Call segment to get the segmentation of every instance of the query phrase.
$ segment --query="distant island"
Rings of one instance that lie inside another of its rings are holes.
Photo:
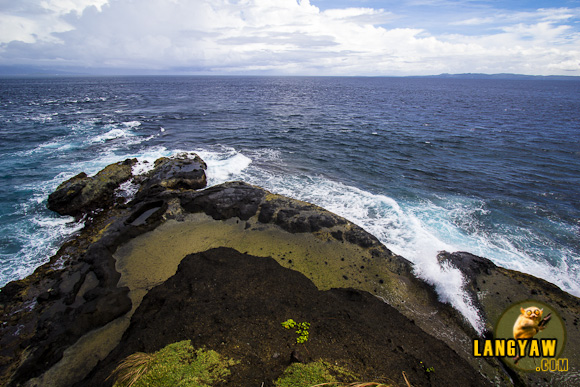
[[[72,67],[70,68],[47,68],[34,66],[0,65],[0,77],[18,77],[71,76],[75,77],[82,76],[90,77],[95,76],[176,76],[182,75],[197,76],[193,74],[158,70],[135,70],[123,68],[124,69],[106,69],[98,68],[92,69]],[[580,81],[580,76],[548,75],[531,75],[504,73],[495,74],[475,73],[468,73],[454,74],[445,73],[437,75],[419,75],[393,76],[385,75],[376,77],[417,78],[434,78],[457,79],[489,79],[512,80],[565,80]],[[249,74],[232,74],[232,76],[246,76]],[[258,73],[251,76],[260,76]],[[277,76],[269,74],[264,76]],[[225,75],[223,74],[213,74],[216,75]],[[282,74],[278,76],[286,76]]]
[[[531,75],[517,74],[505,73],[493,74],[475,73],[471,73],[453,74],[443,73],[443,74],[427,76],[417,76],[423,78],[435,78],[458,79],[487,79],[510,80],[580,80],[580,76],[574,76],[552,75],[547,76],[539,75]]]

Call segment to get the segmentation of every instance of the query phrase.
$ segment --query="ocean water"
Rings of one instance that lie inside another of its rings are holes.
[[[353,221],[380,239],[390,249],[415,263],[415,273],[436,286],[442,300],[452,303],[477,327],[479,318],[461,289],[463,278],[455,268],[439,266],[435,257],[439,251],[466,251],[489,258],[497,264],[543,278],[580,297],[580,81],[537,80],[475,80],[407,78],[262,77],[154,77],[58,78],[0,78],[0,286],[29,274],[55,252],[61,242],[83,227],[69,218],[56,215],[46,209],[46,197],[62,181],[82,171],[92,175],[108,164],[130,157],[139,158],[142,171],[156,158],[193,150],[208,162],[209,185],[240,179],[281,194],[318,204]]]

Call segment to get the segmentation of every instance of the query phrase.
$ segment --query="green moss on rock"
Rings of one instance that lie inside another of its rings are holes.
[[[341,367],[335,366],[321,360],[305,364],[301,363],[294,363],[288,367],[280,377],[274,383],[276,387],[307,387],[325,383],[335,383],[339,382],[352,381],[353,375],[349,372]]]
[[[113,375],[117,378],[114,387],[165,387],[172,387],[176,386],[185,387],[202,387],[211,386],[218,382],[223,382],[230,374],[229,367],[235,365],[236,361],[227,358],[212,350],[194,349],[189,340],[185,340],[167,346],[154,354],[136,353],[126,358],[117,368]]]

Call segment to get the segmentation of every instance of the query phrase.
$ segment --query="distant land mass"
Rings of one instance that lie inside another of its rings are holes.
[[[421,76],[424,78],[440,78],[463,79],[488,79],[511,80],[580,80],[580,76],[574,76],[552,75],[547,76],[537,75],[512,74],[510,73],[489,74],[479,73],[471,73],[453,74],[443,73],[443,74],[428,76]]]
[[[0,65],[0,77],[17,77],[70,76],[129,76],[133,75],[138,76],[161,76],[196,75],[188,72],[183,72],[175,69],[166,71],[158,70],[138,70],[123,68],[112,69],[96,68],[91,69],[74,67],[75,68],[49,68],[34,66],[4,65]],[[436,78],[459,79],[488,79],[511,80],[575,80],[580,81],[580,76],[548,75],[549,76],[537,75],[531,75],[504,73],[495,74],[475,73],[468,73],[454,74],[445,73],[437,75],[419,75],[397,76],[378,76],[382,77],[413,78]],[[249,74],[232,74],[232,76],[244,76]],[[263,76],[276,76],[272,74],[263,74]],[[260,76],[260,74],[251,74],[254,76]],[[213,74],[216,75],[229,75],[227,74]],[[212,75],[210,74],[199,74],[202,75]]]

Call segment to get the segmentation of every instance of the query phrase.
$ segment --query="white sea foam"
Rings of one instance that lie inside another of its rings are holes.
[[[547,279],[573,294],[580,295],[578,270],[573,270],[568,262],[580,261],[578,254],[573,252],[562,252],[563,257],[557,265],[551,266],[544,260],[535,258],[517,246],[528,246],[531,238],[535,237],[532,231],[519,230],[516,236],[499,232],[490,234],[481,232],[482,226],[477,218],[488,216],[490,212],[481,200],[456,196],[439,199],[439,204],[426,200],[411,202],[397,201],[385,195],[371,193],[324,177],[271,172],[280,168],[262,167],[273,161],[280,163],[278,153],[271,160],[272,154],[252,154],[252,159],[234,149],[230,148],[215,152],[197,152],[208,162],[208,175],[210,184],[216,184],[229,180],[243,180],[275,192],[319,205],[352,221],[374,235],[391,250],[414,263],[416,275],[435,286],[441,300],[449,303],[459,310],[478,332],[482,330],[483,324],[477,310],[463,288],[465,279],[459,270],[447,264],[440,264],[437,260],[438,253],[443,250],[451,252],[464,251],[488,258],[503,267],[524,272]]]
[[[217,184],[230,180],[244,180],[250,183],[259,185],[274,192],[316,204],[321,206],[356,223],[375,236],[395,253],[405,257],[415,264],[415,273],[429,283],[435,286],[442,301],[450,303],[463,314],[476,330],[482,332],[483,324],[477,310],[463,290],[464,279],[462,273],[457,269],[448,265],[440,265],[436,258],[439,251],[444,250],[455,251],[454,247],[439,239],[410,211],[401,207],[397,201],[384,195],[378,195],[319,176],[293,175],[278,175],[259,167],[251,167],[252,160],[248,157],[232,148],[228,148],[221,151],[200,151],[196,152],[208,163],[208,177],[210,185]],[[261,155],[267,158],[279,158],[279,152],[263,152]]]
[[[96,136],[90,140],[92,141],[90,142],[104,142],[120,138],[129,137],[134,135],[130,132],[130,131],[118,128],[114,128],[103,134]]]
[[[270,176],[266,182],[255,181],[256,184],[265,184],[270,190],[319,205],[354,222],[375,236],[395,253],[408,259],[415,264],[415,273],[421,278],[435,286],[441,300],[449,303],[463,314],[476,330],[482,331],[483,325],[477,309],[463,290],[464,279],[462,273],[456,268],[438,264],[437,255],[440,250],[455,251],[454,247],[441,240],[410,211],[391,198],[384,195],[379,195],[321,177],[296,176],[292,177],[278,177]]]
[[[148,160],[144,159],[140,160],[138,160],[138,161],[132,168],[132,172],[134,176],[143,175],[154,169],[154,163]]]
[[[208,185],[215,185],[230,180],[234,180],[251,164],[252,160],[248,157],[236,151],[232,148],[226,148],[224,151],[220,152],[200,150],[196,152],[206,163],[208,167],[206,173],[208,180]]]
[[[59,113],[55,112],[56,113],[41,113],[37,115],[25,116],[25,120],[38,122],[43,123],[54,120],[53,119],[53,117],[58,116]]]
[[[136,128],[142,125],[143,124],[139,121],[130,121],[126,122],[123,122],[123,125],[128,128]]]
[[[147,151],[140,154],[134,155],[127,155],[127,158],[137,158],[138,162],[133,166],[132,171],[133,175],[142,175],[150,171],[154,168],[154,163],[158,158],[165,157],[169,157],[179,152],[177,151],[171,151],[161,145],[156,147],[152,147],[147,149]]]
[[[289,173],[288,168],[278,151],[266,149],[243,153],[231,147],[216,146],[210,149],[194,149],[207,164],[208,186],[232,180],[243,180],[249,183],[259,185],[271,191],[319,205],[352,221],[374,235],[391,250],[414,263],[416,275],[435,286],[441,300],[449,303],[459,310],[476,329],[480,330],[482,326],[480,317],[463,290],[464,279],[460,271],[446,264],[440,265],[436,258],[439,251],[465,251],[491,259],[500,266],[521,271],[550,280],[573,294],[580,295],[578,266],[570,263],[580,261],[577,252],[563,252],[564,258],[552,266],[540,259],[536,259],[520,247],[528,244],[516,238],[531,238],[535,236],[521,232],[517,235],[510,235],[503,232],[483,232],[478,219],[489,215],[489,211],[481,200],[460,197],[440,198],[437,203],[425,200],[413,202],[398,201],[386,195],[373,193],[320,176],[310,176],[295,172]],[[155,160],[161,157],[168,157],[187,150],[174,149],[170,150],[162,146],[147,148],[139,153],[120,153],[109,147],[94,159],[72,164],[54,178],[33,189],[37,192],[31,200],[37,206],[42,205],[48,194],[61,182],[84,170],[89,175],[97,172],[107,165],[126,158],[138,158],[138,163],[132,168],[135,175],[142,174],[151,169]],[[22,240],[30,240],[17,258],[23,263],[11,265],[19,270],[18,277],[29,273],[43,261],[37,259],[39,250],[47,253],[40,254],[46,259],[56,251],[56,247],[63,237],[77,231],[82,225],[59,220],[55,222],[49,217],[33,220],[35,231],[22,235]],[[133,187],[127,186],[124,192],[130,195]],[[31,207],[24,212],[35,212]]]
[[[140,186],[138,184],[134,183],[132,179],[130,179],[119,186],[115,192],[115,195],[118,197],[123,198],[125,203],[131,200],[135,195],[137,193]]]
[[[20,221],[12,225],[6,230],[13,238],[21,243],[21,249],[16,255],[2,255],[3,263],[7,270],[3,270],[0,274],[0,287],[12,280],[25,277],[33,272],[35,268],[46,262],[58,250],[59,244],[69,236],[79,231],[83,227],[83,223],[75,222],[72,217],[60,217],[46,211],[36,212],[31,219]],[[30,210],[32,206],[37,207],[36,199],[24,205]]]

